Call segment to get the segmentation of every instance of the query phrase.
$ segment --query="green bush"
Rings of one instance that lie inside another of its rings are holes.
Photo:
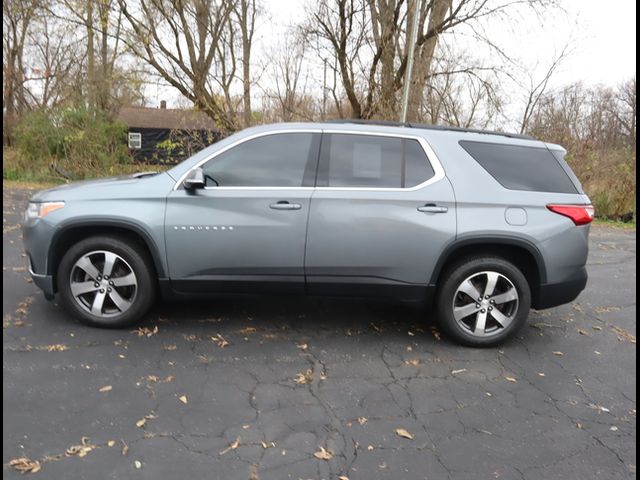
[[[59,174],[75,179],[81,179],[112,174],[118,171],[118,166],[132,163],[127,144],[127,127],[119,122],[109,120],[103,112],[82,108],[65,108],[30,112],[16,127],[15,142],[20,160],[17,167],[35,171],[52,169]]]

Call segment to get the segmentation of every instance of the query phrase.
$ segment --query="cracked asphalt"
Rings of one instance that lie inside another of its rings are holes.
[[[573,304],[534,313],[518,338],[498,349],[480,350],[458,347],[440,336],[428,314],[412,306],[309,298],[229,298],[202,302],[157,305],[138,330],[98,330],[79,325],[55,303],[47,302],[28,278],[18,223],[30,192],[22,190],[3,191],[3,479],[18,478],[21,474],[8,463],[18,457],[40,462],[36,476],[51,479],[205,478],[224,479],[380,479],[603,479],[636,477],[636,232],[599,227],[592,228],[588,288]],[[396,429],[404,429],[413,439],[398,436]],[[324,449],[328,461],[313,456]]]

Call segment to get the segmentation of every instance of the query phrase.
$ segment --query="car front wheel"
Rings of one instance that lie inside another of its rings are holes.
[[[145,251],[131,242],[127,242],[115,237],[92,237],[83,240],[71,247],[61,260],[57,277],[57,283],[63,305],[84,323],[93,326],[117,328],[127,326],[137,321],[148,311],[154,300],[155,282],[152,273],[153,266]]]
[[[455,265],[446,272],[445,280],[439,292],[437,311],[441,326],[455,340],[465,345],[476,347],[489,347],[498,345],[514,335],[525,323],[529,313],[531,302],[531,296],[529,284],[521,271],[509,261],[496,257],[470,257]]]

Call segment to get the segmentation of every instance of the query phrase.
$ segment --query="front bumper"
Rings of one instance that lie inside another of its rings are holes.
[[[32,268],[29,264],[29,272],[34,283],[37,286],[43,291],[44,295],[47,300],[53,300],[55,295],[54,284],[52,275],[46,275],[36,274]]]
[[[551,284],[544,284],[540,285],[538,292],[533,302],[532,307],[538,310],[549,308],[572,302],[584,289],[587,283],[588,275],[585,267],[581,267],[576,273],[566,280],[562,282]]]

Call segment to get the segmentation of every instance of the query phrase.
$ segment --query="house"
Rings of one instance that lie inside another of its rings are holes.
[[[211,118],[201,111],[181,109],[166,109],[166,102],[162,101],[159,108],[137,107],[126,107],[121,109],[116,118],[128,127],[128,146],[134,159],[146,163],[176,163],[221,138],[221,133]]]

